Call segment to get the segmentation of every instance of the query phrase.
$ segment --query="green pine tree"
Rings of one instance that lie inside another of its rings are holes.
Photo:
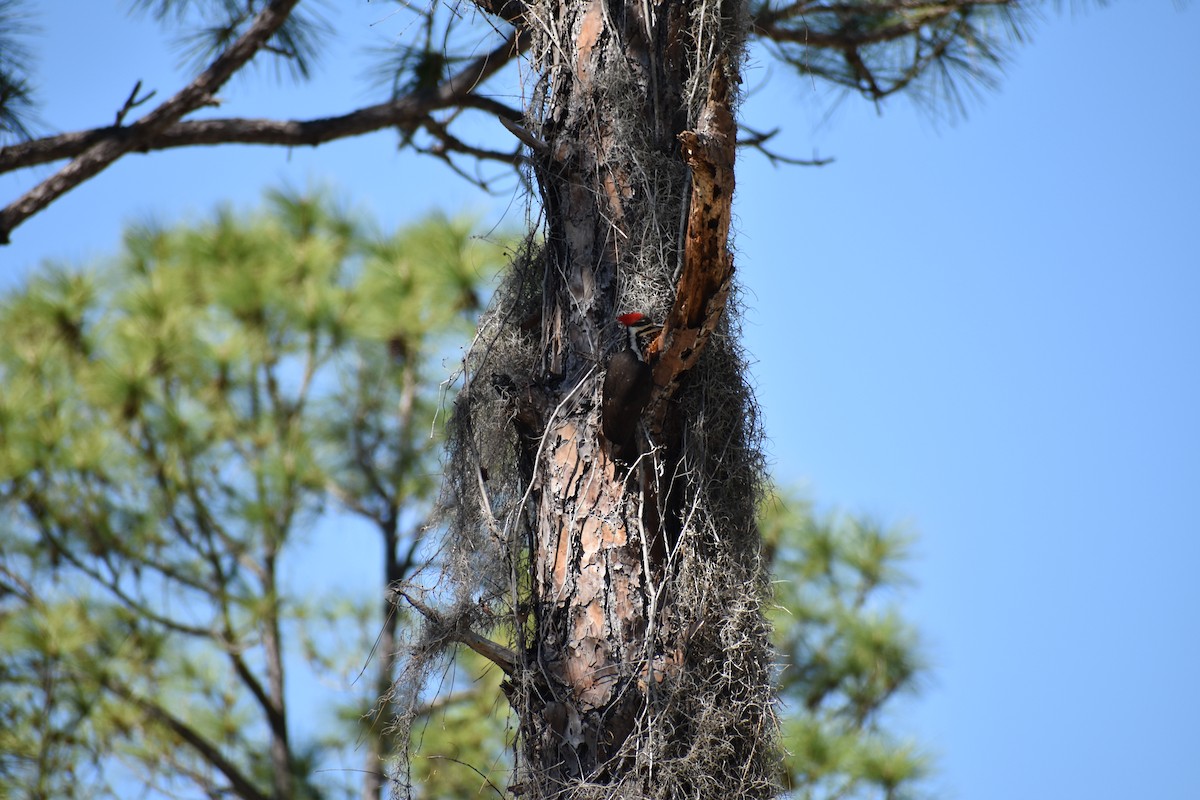
[[[105,268],[81,271],[49,267],[0,304],[0,548],[0,783],[20,797],[125,796],[134,784],[166,795],[311,798],[377,778],[396,746],[388,739],[389,708],[367,715],[394,676],[397,632],[403,621],[386,600],[386,588],[437,558],[422,546],[436,488],[443,364],[473,325],[487,277],[498,268],[500,250],[471,236],[467,223],[436,217],[387,235],[323,197],[275,192],[264,210],[247,217],[227,210],[201,225],[130,230],[120,259]],[[307,591],[288,577],[321,519],[372,530],[384,554],[382,572],[362,572],[362,591],[347,597]],[[323,710],[289,704],[288,680],[306,661],[321,675],[341,683],[352,726],[313,735]],[[328,771],[330,751],[341,749],[357,769]]]
[[[139,786],[156,795],[314,798],[382,795],[381,761],[396,752],[386,688],[396,673],[395,653],[411,624],[384,599],[388,584],[438,564],[420,545],[435,486],[441,360],[469,325],[497,256],[495,248],[472,239],[465,224],[434,218],[385,237],[324,198],[273,193],[265,210],[247,218],[226,211],[202,225],[130,231],[122,257],[101,271],[49,270],[3,300],[0,316],[0,592],[0,781],[13,798],[123,797]],[[762,504],[765,561],[773,567],[776,646],[782,657],[780,712],[787,755],[782,782],[796,798],[903,797],[916,791],[926,766],[916,749],[888,735],[884,711],[889,699],[912,689],[920,672],[911,633],[887,601],[901,574],[906,538],[860,520],[816,519],[808,502],[780,493]],[[411,778],[421,798],[469,798],[494,793],[509,780],[512,719],[499,691],[500,670],[463,647],[443,667],[442,692],[416,710]],[[379,536],[385,555],[382,575],[362,570],[363,593],[349,597],[307,593],[283,580],[283,565],[301,556],[317,520],[358,518]],[[368,677],[327,709],[288,697],[285,678],[298,666],[346,683],[365,667]],[[311,734],[321,718],[342,721],[323,734]]]
[[[916,691],[924,669],[916,645],[916,635],[898,611],[896,591],[908,582],[903,569],[910,540],[902,531],[887,529],[864,517],[816,516],[811,504],[793,493],[777,493],[766,498],[760,518],[765,545],[775,579],[773,621],[776,647],[781,657],[780,692],[786,778],[783,783],[790,797],[817,800],[832,798],[877,798],[891,800],[916,796],[929,769],[928,757],[916,746],[889,732],[887,711],[891,700]]]

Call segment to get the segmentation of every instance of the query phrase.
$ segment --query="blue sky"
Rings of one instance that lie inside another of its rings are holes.
[[[736,210],[738,263],[747,302],[746,335],[779,481],[803,486],[822,508],[864,512],[919,533],[906,609],[922,633],[932,676],[923,697],[906,704],[895,722],[939,757],[934,789],[952,800],[1200,798],[1200,579],[1200,246],[1200,9],[1161,0],[1126,0],[1080,14],[1048,15],[1012,62],[999,90],[971,106],[969,118],[950,124],[893,101],[882,112],[853,97],[835,106],[760,57],[750,64],[745,120],[757,128],[785,125],[777,149],[837,158],[825,169],[773,168],[753,152],[742,156]],[[482,196],[436,163],[399,152],[387,133],[308,150],[222,148],[129,157],[21,227],[0,254],[0,286],[47,260],[77,261],[114,252],[122,223],[152,215],[167,222],[203,215],[221,202],[252,206],[268,185],[328,183],[390,225],[433,207],[475,210],[487,222],[519,223],[522,203]],[[120,3],[39,2],[41,82],[47,125],[62,130],[107,122],[138,78],[165,97],[185,81],[153,27],[127,19]],[[320,116],[374,100],[350,41],[342,41],[320,83],[296,89],[241,79],[228,86],[223,114]],[[404,22],[362,1],[344,4],[338,29],[385,44],[404,36]],[[51,171],[0,176],[5,203]],[[350,584],[361,563],[348,559],[333,569]]]

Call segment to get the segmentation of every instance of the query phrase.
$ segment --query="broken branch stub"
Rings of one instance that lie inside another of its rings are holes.
[[[696,363],[711,333],[717,326],[724,310],[732,279],[733,262],[728,245],[734,187],[734,165],[737,141],[727,58],[715,62],[711,72],[708,100],[696,128],[679,134],[682,154],[690,169],[692,188],[683,247],[683,263],[677,283],[674,302],[665,321],[663,332],[656,344],[659,354],[654,370],[655,396],[651,402],[649,418],[653,429],[661,426],[666,402],[674,394],[684,373]]]

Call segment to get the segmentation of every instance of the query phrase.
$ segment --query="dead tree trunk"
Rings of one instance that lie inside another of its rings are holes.
[[[518,258],[468,360],[468,385],[460,397],[452,439],[451,486],[460,589],[457,616],[434,615],[436,639],[465,641],[509,671],[508,696],[520,720],[512,793],[530,797],[752,798],[773,795],[771,692],[755,512],[761,473],[754,408],[726,307],[734,271],[728,245],[736,129],[733,115],[745,20],[740,4],[628,0],[540,0],[515,18],[529,44],[534,73],[525,131],[542,203],[544,241]],[[599,434],[599,392],[607,359],[619,342],[615,315],[636,309],[666,323],[655,350],[654,392],[641,426],[642,457],[631,468],[613,462]],[[511,651],[462,632],[480,621],[479,609],[513,622]]]

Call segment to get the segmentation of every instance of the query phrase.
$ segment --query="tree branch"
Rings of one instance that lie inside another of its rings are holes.
[[[466,627],[447,620],[438,612],[407,592],[399,590],[398,595],[402,597],[437,629],[437,633],[465,645],[497,666],[507,675],[512,675],[516,667],[517,657],[513,651],[478,634]]]
[[[481,10],[499,18],[519,28],[524,25],[527,8],[526,3],[521,0],[472,0],[473,4]]]
[[[214,638],[214,631],[182,622],[156,612],[148,605],[134,597],[122,588],[120,575],[108,579],[75,553],[68,543],[56,530],[67,530],[71,527],[56,515],[39,493],[25,497],[23,504],[38,531],[50,546],[56,558],[62,559],[115,598],[118,603],[138,616],[162,626],[166,629],[186,636],[208,639]],[[161,572],[169,577],[174,577],[157,563],[141,560],[142,565]],[[190,588],[202,588],[193,583]]]
[[[825,166],[833,162],[834,158],[823,158],[803,159],[778,153],[767,147],[767,143],[780,132],[780,128],[775,128],[769,131],[757,131],[744,124],[739,124],[739,128],[749,134],[749,138],[740,138],[737,143],[738,147],[749,147],[760,151],[775,167],[780,163],[799,166]]]
[[[816,48],[843,50],[896,40],[920,31],[924,26],[954,14],[980,7],[1011,6],[1014,0],[895,0],[890,3],[817,5],[810,2],[797,2],[775,9],[763,6],[752,17],[752,29],[755,34],[776,42],[785,42]],[[894,22],[883,24],[863,24],[863,19],[884,20],[886,15],[893,15]],[[842,24],[814,25],[814,18],[836,18]],[[780,24],[799,20],[795,25]]]
[[[907,12],[924,12],[937,16],[943,16],[966,8],[1004,6],[1013,4],[1013,0],[893,0],[889,2],[873,2],[868,5],[861,2],[848,2],[831,4],[806,0],[799,0],[773,9],[767,2],[752,11],[752,25],[755,31],[760,33],[768,26],[781,21],[801,19],[804,26],[803,30],[822,36],[811,29],[811,19],[834,17],[842,20],[853,17],[860,19],[869,16],[879,17],[885,14],[901,14]],[[814,46],[830,46],[839,48],[847,44],[863,44],[865,40],[855,41],[840,39],[822,43],[818,40],[803,38],[802,43]]]
[[[194,109],[190,106],[162,123],[161,108],[176,102],[177,96],[140,121],[128,126],[115,125],[53,136],[0,149],[0,173],[67,158],[77,159],[0,213],[0,244],[8,243],[8,235],[17,225],[128,152],[146,152],[179,147],[238,143],[292,146],[314,146],[391,127],[417,127],[432,123],[431,112],[449,107],[472,107],[503,118],[520,119],[520,112],[496,101],[474,94],[474,90],[528,47],[529,36],[514,32],[501,45],[478,57],[430,91],[419,91],[339,116],[300,121],[255,119],[223,119],[178,121],[178,117]],[[511,153],[497,160],[514,161]],[[158,122],[149,126],[152,116]]]
[[[477,147],[464,142],[449,132],[448,126],[433,120],[427,120],[425,126],[430,135],[436,138],[438,143],[426,151],[448,160],[448,153],[459,153],[471,156],[480,161],[491,160],[515,166],[520,164],[524,161],[519,147],[513,151],[499,151]]]
[[[40,184],[0,212],[0,244],[8,244],[10,232],[24,221],[76,186],[99,173],[123,155],[177,122],[184,116],[209,101],[217,90],[260,49],[285,21],[299,0],[273,0],[260,13],[247,31],[186,87],[131,126],[132,135],[119,139],[110,139],[93,145],[54,175]]]
[[[110,680],[104,679],[103,685],[118,696],[140,708],[149,718],[163,725],[198,752],[205,760],[229,780],[231,787],[236,794],[244,800],[269,800],[237,766],[223,756],[218,747],[185,722],[155,703],[135,694],[130,690]]]
[[[333,140],[360,135],[390,127],[421,125],[432,111],[457,105],[468,106],[513,119],[520,119],[520,112],[497,102],[470,92],[511,60],[527,45],[511,37],[498,47],[474,60],[431,92],[417,92],[341,115],[301,121],[233,118],[179,122],[127,149],[143,152],[189,146],[229,144],[256,144],[294,146],[316,146]],[[136,138],[135,126],[109,126],[53,136],[0,149],[0,173],[76,156],[99,144],[110,142],[122,143]]]

